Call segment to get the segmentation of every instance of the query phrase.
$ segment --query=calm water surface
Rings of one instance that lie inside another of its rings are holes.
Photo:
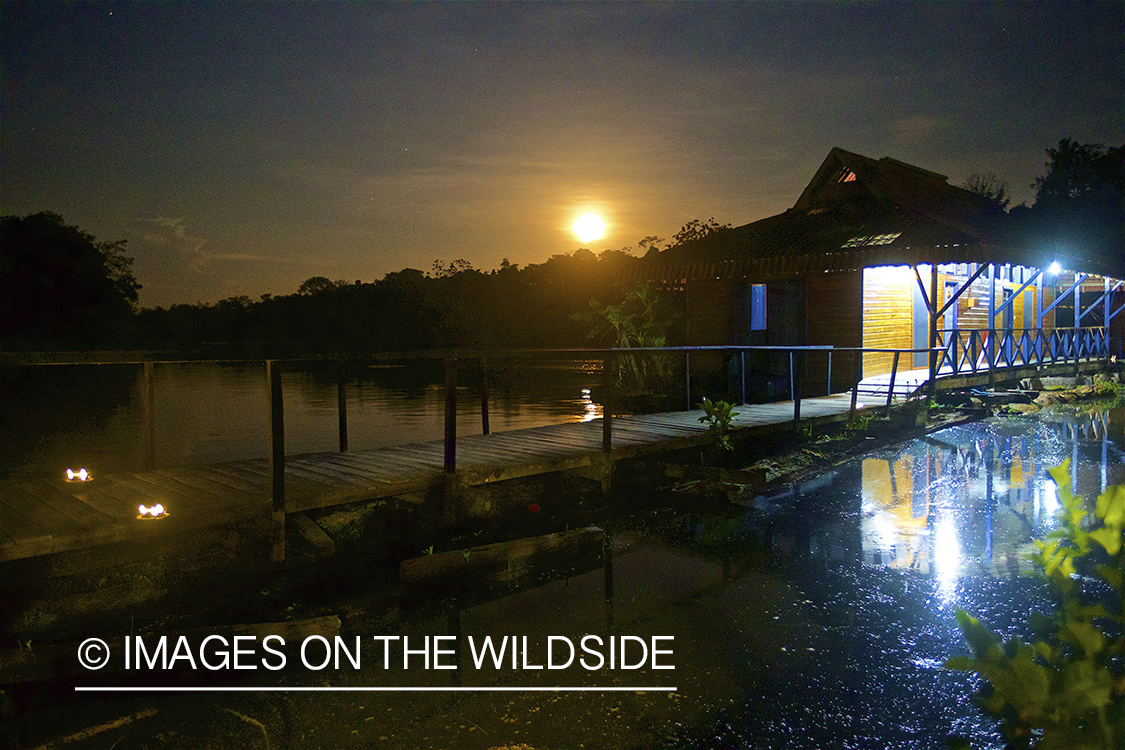
[[[141,469],[144,462],[142,442],[141,369],[134,365],[26,367],[3,374],[4,406],[0,417],[8,427],[0,438],[0,476],[57,472],[77,464],[96,472]],[[268,392],[264,364],[157,364],[154,368],[154,401],[153,420],[157,466],[166,466],[265,457],[269,449]],[[403,362],[359,368],[347,372],[349,447],[355,451],[443,438],[444,424],[444,372],[440,363]],[[499,431],[600,417],[600,408],[590,398],[590,389],[601,379],[599,362],[528,365],[495,362],[489,368],[490,430]],[[292,366],[283,376],[287,455],[338,449],[337,388],[334,369]],[[460,375],[458,394],[458,434],[481,434],[480,368],[466,362]]]
[[[467,550],[436,550],[442,561],[464,565],[464,573],[412,580],[390,596],[383,582],[337,606],[345,638],[380,636],[528,637],[531,662],[542,661],[548,636],[673,636],[675,670],[473,669],[462,652],[459,670],[387,669],[366,658],[361,669],[291,672],[278,679],[289,685],[548,687],[676,687],[675,692],[248,694],[224,701],[185,696],[161,698],[159,719],[122,732],[120,748],[144,746],[153,736],[186,738],[181,746],[233,747],[262,736],[230,711],[253,717],[295,747],[489,748],[944,748],[949,734],[969,735],[979,748],[1003,747],[995,728],[971,704],[974,677],[942,668],[945,658],[966,651],[953,615],[956,605],[968,609],[1006,637],[1024,632],[1027,615],[1046,604],[1034,580],[1019,576],[1032,540],[1051,531],[1059,502],[1047,469],[1070,459],[1072,488],[1090,498],[1125,479],[1121,410],[1068,421],[1022,418],[993,419],[949,429],[848,463],[822,476],[727,508],[656,503],[627,522],[610,523],[564,555],[476,565]],[[265,447],[264,375],[250,367],[163,366],[157,368],[157,443],[159,460],[174,463],[263,455]],[[361,373],[350,381],[352,445],[365,447],[440,437],[442,393],[435,373]],[[580,419],[592,412],[583,392],[598,376],[574,370],[540,374],[532,395],[494,388],[494,429]],[[38,471],[77,445],[104,446],[98,460],[125,465],[140,459],[128,446],[139,425],[136,402],[127,395],[83,429],[50,431],[36,449],[51,461],[25,460],[18,471]],[[335,448],[335,379],[308,372],[287,375],[285,392],[290,453]],[[543,515],[570,501],[545,490],[530,499]],[[477,415],[465,413],[464,431],[473,431]]]

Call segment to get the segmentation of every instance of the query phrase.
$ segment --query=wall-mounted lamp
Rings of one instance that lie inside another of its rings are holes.
[[[1059,274],[1061,272],[1061,268],[1057,261],[1053,261],[1050,265],[1048,269],[1048,273],[1055,275]]]

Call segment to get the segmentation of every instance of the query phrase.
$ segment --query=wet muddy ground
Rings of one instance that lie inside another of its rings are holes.
[[[899,444],[925,430],[876,424],[837,440],[811,435],[743,457],[772,484],[751,489],[697,479],[653,480],[650,469],[622,467],[619,485],[608,498],[590,481],[564,476],[508,483],[486,490],[496,514],[436,535],[428,507],[404,501],[357,506],[318,519],[337,545],[331,559],[295,539],[283,570],[263,565],[261,529],[252,528],[170,549],[99,551],[5,566],[1,712],[3,742],[12,747],[135,748],[263,747],[358,748],[943,748],[949,735],[969,735],[981,747],[1002,747],[994,728],[971,704],[974,678],[941,667],[947,656],[964,651],[952,608],[963,605],[1000,632],[1015,632],[1040,600],[1035,583],[1007,564],[1046,523],[1050,501],[1034,478],[1053,460],[1080,453],[1096,480],[1099,445],[1069,440],[1033,419],[956,426]],[[148,658],[163,634],[171,657],[182,635],[186,645],[169,668],[124,666],[122,651],[140,637]],[[79,644],[88,637],[102,637],[115,656],[103,670],[83,670],[74,658]],[[249,669],[210,669],[242,634]],[[520,645],[516,658],[478,659],[484,638],[509,645]],[[132,687],[132,692],[75,692],[75,687]],[[339,665],[316,648],[342,643]],[[1114,445],[1109,476],[1120,470],[1120,451]],[[567,654],[565,644],[578,645],[576,658],[564,669]],[[614,639],[626,657],[607,650]]]

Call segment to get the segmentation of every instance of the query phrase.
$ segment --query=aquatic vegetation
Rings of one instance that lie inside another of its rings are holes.
[[[1048,536],[1046,541],[1036,540],[1031,559],[1040,578],[1046,582],[1054,601],[1052,614],[1034,614],[1029,623],[1036,639],[1028,643],[1017,636],[1005,642],[966,611],[957,609],[958,622],[973,655],[949,658],[946,667],[977,672],[989,682],[976,697],[984,710],[999,720],[1009,748],[1048,750],[1063,748],[1071,750],[1120,748],[1125,740],[1125,615],[1122,608],[1125,583],[1125,485],[1110,487],[1097,498],[1094,517],[1090,519],[1083,499],[1069,490],[1069,465],[1069,460],[1049,471],[1057,486],[1061,528]]]

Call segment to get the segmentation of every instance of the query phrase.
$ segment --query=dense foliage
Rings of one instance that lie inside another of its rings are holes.
[[[331,282],[326,277],[313,277],[302,284],[297,294],[265,297],[255,302],[246,297],[230,298],[213,305],[174,305],[169,309],[143,310],[138,321],[146,346],[183,348],[206,342],[275,345],[293,343],[331,348],[395,350],[456,347],[469,348],[573,347],[587,345],[587,324],[570,318],[573,312],[586,306],[589,298],[614,298],[628,279],[630,268],[638,259],[620,250],[598,254],[582,249],[522,268],[506,263],[491,272],[478,271],[465,262],[436,263],[431,273],[407,268],[370,283]]]
[[[970,614],[958,609],[958,621],[973,655],[951,658],[947,666],[977,672],[989,682],[977,698],[985,711],[999,720],[1010,748],[1045,750],[1111,750],[1125,745],[1125,613],[1122,608],[1125,591],[1125,486],[1110,487],[1097,499],[1094,517],[1090,519],[1083,499],[1069,491],[1069,461],[1051,471],[1062,506],[1060,512],[1061,528],[1043,541],[1036,540],[1036,551],[1031,557],[1038,575],[1046,581],[1055,602],[1051,614],[1036,614],[1030,622],[1035,638],[1028,643],[1017,636],[1005,643]]]
[[[131,273],[132,259],[124,255],[125,241],[99,242],[90,234],[74,226],[67,225],[62,217],[54,213],[44,212],[24,217],[0,216],[0,337],[6,346],[34,346],[66,344],[83,347],[119,344],[127,341],[140,286]]]
[[[1125,244],[1125,145],[1107,148],[1099,144],[1082,144],[1063,138],[1055,148],[1048,148],[1044,175],[1035,180],[1036,198],[1032,206],[1017,206],[1010,211],[1023,235],[1020,241],[1032,248],[1064,248],[1077,257],[1102,261],[1119,277],[1125,274],[1125,261],[1121,252]]]

